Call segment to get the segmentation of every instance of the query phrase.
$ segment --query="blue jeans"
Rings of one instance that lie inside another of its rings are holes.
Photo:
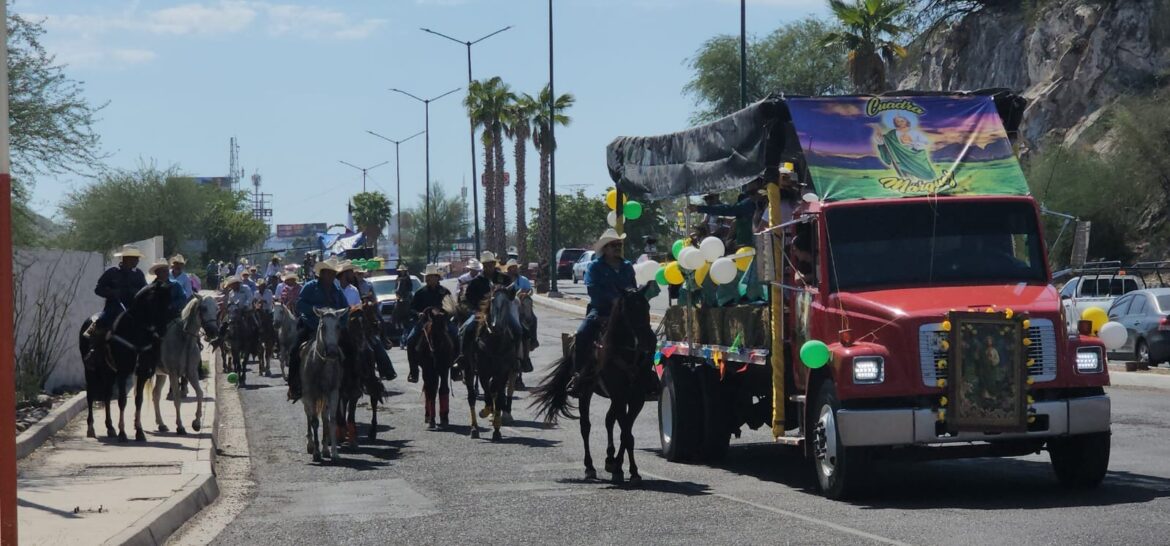
[[[583,364],[587,361],[597,339],[601,332],[601,328],[604,320],[595,310],[591,310],[581,322],[576,332],[574,340],[574,358],[573,363],[575,372],[581,372],[583,368]]]

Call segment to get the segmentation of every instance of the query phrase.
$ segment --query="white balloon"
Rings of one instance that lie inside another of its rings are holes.
[[[725,284],[731,282],[735,279],[737,271],[734,261],[728,257],[722,257],[713,262],[710,268],[709,275],[713,282],[717,284]]]
[[[1128,335],[1125,326],[1118,322],[1110,321],[1103,325],[1098,332],[1098,336],[1108,350],[1115,350],[1121,347],[1126,342]]]
[[[615,211],[610,211],[607,215],[607,221],[608,225],[612,227],[616,227],[617,220],[617,216]]]
[[[640,285],[653,280],[658,268],[658,264],[650,261],[639,263],[634,266],[635,272],[636,282]]]
[[[700,251],[693,247],[684,247],[679,254],[679,265],[685,269],[693,271],[699,269],[704,264],[704,260]]]
[[[700,253],[706,262],[714,262],[723,256],[725,252],[725,246],[722,240],[713,236],[709,236],[702,240],[699,246]]]

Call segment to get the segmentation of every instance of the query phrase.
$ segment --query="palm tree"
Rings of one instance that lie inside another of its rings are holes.
[[[526,264],[529,260],[527,244],[528,230],[525,205],[526,179],[526,153],[528,141],[531,136],[532,120],[542,106],[530,95],[524,93],[515,96],[506,112],[507,121],[506,125],[507,135],[514,143],[515,184],[517,253],[522,264]]]
[[[848,67],[851,79],[857,92],[875,94],[885,90],[886,72],[887,65],[907,55],[905,48],[893,41],[908,29],[896,22],[910,7],[908,0],[855,0],[851,3],[841,0],[829,0],[829,5],[835,16],[844,28],[825,37],[823,44],[828,45],[843,45],[849,50]]]
[[[503,138],[506,121],[504,112],[514,97],[509,88],[498,76],[489,79],[473,81],[469,86],[469,91],[464,103],[472,120],[477,127],[483,129],[482,140],[484,148],[485,228],[487,235],[487,248],[498,252],[504,250],[506,219],[503,200],[504,178]]]
[[[551,221],[548,215],[551,205],[550,182],[550,155],[555,148],[556,144],[551,131],[552,123],[561,126],[568,126],[572,119],[563,112],[573,105],[575,98],[572,94],[564,94],[557,97],[551,116],[548,106],[550,97],[550,88],[546,85],[541,91],[538,98],[539,107],[532,121],[532,139],[540,157],[539,220],[536,240],[538,256],[546,258],[551,256]]]
[[[351,211],[354,222],[365,235],[368,245],[376,249],[378,238],[389,222],[392,216],[392,201],[386,197],[383,193],[374,191],[355,194],[351,200]]]

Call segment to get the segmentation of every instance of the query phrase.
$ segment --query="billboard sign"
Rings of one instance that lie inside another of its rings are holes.
[[[327,223],[307,223],[305,224],[277,224],[276,229],[276,237],[287,238],[309,237],[327,231]]]

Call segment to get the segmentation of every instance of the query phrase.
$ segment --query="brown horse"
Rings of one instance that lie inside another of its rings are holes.
[[[596,479],[589,445],[591,397],[595,394],[610,398],[610,408],[606,415],[608,442],[605,469],[610,472],[614,483],[623,482],[623,455],[628,453],[630,461],[630,483],[637,486],[641,481],[634,458],[633,425],[644,404],[646,394],[657,386],[651,367],[651,355],[655,351],[657,340],[650,326],[649,307],[645,286],[639,290],[629,289],[617,299],[593,360],[582,365],[582,395],[579,400],[580,428],[585,450],[584,462],[586,479]],[[534,389],[532,406],[547,423],[555,423],[559,415],[576,420],[566,387],[574,371],[571,348],[567,356],[554,363],[552,372]],[[615,454],[613,427],[616,422],[620,427],[620,444]]]
[[[418,326],[421,330],[411,345],[406,347],[411,365],[421,367],[423,382],[424,410],[424,420],[430,430],[449,424],[450,369],[455,355],[455,345],[449,334],[447,324],[451,317],[442,308],[431,307],[420,314]],[[438,401],[438,423],[436,423],[436,397]]]
[[[371,409],[371,424],[366,438],[370,440],[375,439],[377,426],[377,405],[383,398],[383,387],[376,375],[374,350],[382,350],[373,346],[371,342],[371,324],[375,329],[378,323],[375,304],[365,303],[351,308],[348,317],[344,323],[342,347],[345,357],[342,362],[342,373],[339,388],[339,402],[336,418],[339,437],[344,438],[351,448],[356,448],[358,443],[356,428],[356,407],[363,395],[368,395]]]
[[[476,381],[483,388],[485,406],[478,416],[486,418],[491,415],[493,431],[492,440],[502,439],[500,431],[502,419],[519,365],[517,347],[523,337],[513,302],[517,292],[514,286],[494,286],[480,311],[481,318],[473,327],[474,342],[469,356],[464,381],[467,387],[471,418],[471,438],[479,438],[477,415],[475,410],[476,400]]]

